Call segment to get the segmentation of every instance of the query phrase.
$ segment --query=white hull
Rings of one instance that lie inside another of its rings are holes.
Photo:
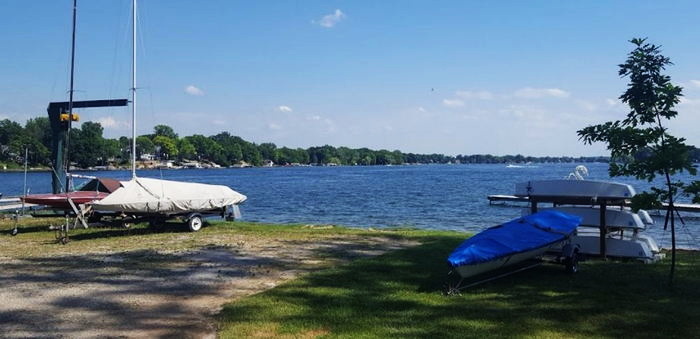
[[[466,278],[497,269],[519,263],[523,261],[543,255],[546,252],[551,248],[555,246],[563,246],[558,243],[551,246],[546,246],[527,251],[492,260],[487,262],[477,264],[463,265],[456,268],[456,270],[462,278]]]
[[[535,197],[539,196],[546,197],[581,197],[617,199],[628,199],[637,194],[632,186],[625,184],[605,181],[583,180],[568,180],[561,179],[557,180],[538,180],[521,183],[516,183],[515,196],[530,196]]]
[[[605,222],[607,227],[620,228],[636,229],[640,230],[645,229],[645,224],[641,217],[630,210],[610,209],[606,209],[606,220]],[[599,227],[600,225],[600,209],[588,206],[559,206],[555,208],[539,208],[538,211],[552,209],[582,217],[582,221],[580,226]],[[530,210],[525,208],[523,211],[523,215],[530,215]]]
[[[650,263],[655,262],[664,257],[654,239],[646,235],[641,235],[634,232],[625,232],[622,236],[618,233],[610,234],[606,237],[606,255],[612,257],[635,259]],[[599,230],[592,228],[585,228],[578,230],[576,235],[572,236],[571,242],[580,246],[580,253],[591,255],[600,255],[600,235]]]

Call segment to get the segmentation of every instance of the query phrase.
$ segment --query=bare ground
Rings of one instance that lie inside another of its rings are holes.
[[[13,338],[33,337],[38,338],[50,337],[89,338],[175,337],[212,338],[216,336],[214,316],[226,302],[271,288],[298,275],[318,268],[350,261],[355,258],[381,254],[389,250],[416,245],[415,242],[386,237],[380,234],[371,237],[344,235],[291,239],[268,239],[237,235],[234,241],[226,235],[206,239],[207,245],[185,250],[174,249],[166,244],[159,250],[141,248],[115,252],[101,248],[99,253],[68,254],[52,251],[27,257],[0,257],[0,337]]]

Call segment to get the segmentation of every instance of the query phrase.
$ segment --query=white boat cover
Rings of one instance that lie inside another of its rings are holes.
[[[103,199],[92,204],[94,209],[100,211],[116,211],[128,213],[179,213],[204,211],[223,208],[227,206],[240,204],[248,198],[226,186],[164,180],[148,178],[135,178],[127,182],[123,182],[123,186]]]

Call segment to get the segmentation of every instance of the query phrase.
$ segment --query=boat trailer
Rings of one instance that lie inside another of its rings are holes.
[[[443,294],[449,296],[460,295],[463,290],[521,272],[540,266],[546,263],[564,265],[567,273],[572,274],[577,273],[579,269],[579,262],[583,257],[579,254],[580,246],[569,242],[563,246],[560,252],[548,252],[540,257],[528,260],[507,269],[502,268],[488,273],[484,273],[476,276],[475,279],[461,277],[454,284],[453,282],[459,274],[452,268],[448,271],[446,281],[443,287]]]

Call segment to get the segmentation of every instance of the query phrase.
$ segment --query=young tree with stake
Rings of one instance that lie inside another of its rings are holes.
[[[587,127],[577,132],[583,143],[605,142],[611,153],[609,172],[610,176],[631,176],[651,182],[659,175],[664,179],[664,187],[652,187],[651,190],[637,195],[632,200],[632,206],[635,211],[644,208],[661,208],[663,201],[668,203],[665,220],[664,229],[670,224],[672,239],[672,261],[669,279],[673,281],[676,259],[675,218],[675,198],[681,194],[692,196],[694,203],[700,203],[700,181],[685,183],[673,180],[673,175],[685,171],[695,176],[697,171],[689,156],[691,147],[685,144],[685,139],[670,135],[664,124],[679,114],[674,108],[680,101],[682,94],[682,88],[672,84],[669,76],[662,74],[666,67],[672,64],[669,58],[661,55],[660,46],[647,43],[645,39],[634,38],[630,42],[636,46],[628,55],[626,62],[619,65],[619,75],[630,79],[626,91],[618,98],[630,107],[625,119]]]

